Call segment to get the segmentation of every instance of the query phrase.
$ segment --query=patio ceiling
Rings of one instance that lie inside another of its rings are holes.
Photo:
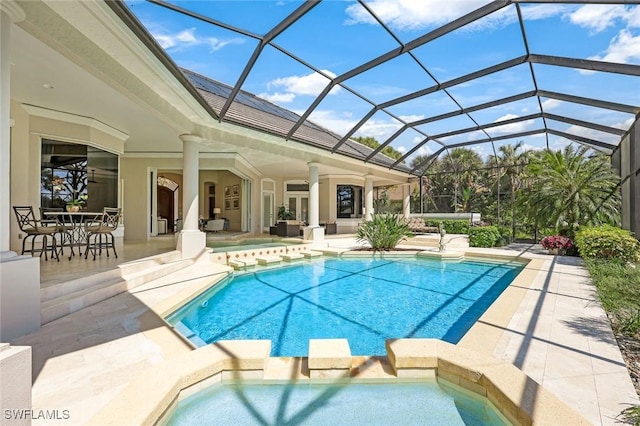
[[[485,155],[496,154],[501,144],[523,140],[537,148],[553,147],[558,139],[587,146],[610,155],[640,115],[640,66],[632,63],[633,58],[597,57],[583,48],[590,40],[579,38],[566,19],[558,19],[556,34],[542,34],[538,19],[541,8],[569,11],[582,6],[600,5],[604,8],[625,7],[624,12],[639,14],[634,1],[556,1],[552,0],[471,2],[476,8],[419,31],[402,31],[375,6],[377,2],[360,0],[356,3],[317,1],[290,2],[282,9],[280,20],[257,19],[256,2],[235,2],[246,7],[247,16],[232,16],[223,12],[225,2],[170,2],[163,0],[150,0],[142,6],[132,3],[131,10],[158,40],[158,28],[152,28],[145,8],[151,7],[167,19],[178,20],[220,39],[233,37],[245,54],[241,62],[228,65],[237,71],[226,73],[219,64],[197,72],[228,86],[228,90],[213,103],[206,88],[194,86],[211,107],[214,119],[256,127],[265,127],[264,121],[244,119],[237,113],[239,105],[279,117],[278,126],[267,130],[289,140],[317,146],[371,163],[414,174],[434,157],[457,147],[483,147]],[[284,109],[252,95],[269,76],[265,63],[281,62],[279,77],[306,74],[323,79],[323,89],[309,97],[304,108],[285,117]],[[345,25],[345,7],[356,8],[362,22],[369,22],[367,37],[332,40],[332,29]],[[368,131],[381,122],[390,123],[378,150],[356,150],[350,137],[369,135]],[[319,112],[330,103],[352,119],[348,126],[316,125]],[[477,53],[461,58],[454,49],[461,38],[477,47]],[[379,153],[388,145],[404,154],[399,160],[390,161]],[[167,52],[181,66],[189,68],[179,53],[168,47]],[[369,56],[357,56],[360,62],[354,63],[354,49],[366,49]],[[417,153],[425,160],[419,164],[410,163]],[[327,45],[334,46],[330,59],[325,57]],[[482,87],[481,92],[467,92],[469,86]],[[397,89],[383,91],[382,86]]]

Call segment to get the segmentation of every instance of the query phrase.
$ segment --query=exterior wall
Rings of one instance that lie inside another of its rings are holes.
[[[126,156],[120,159],[120,174],[124,189],[122,209],[126,241],[145,240],[149,238],[150,218],[148,174],[150,168],[156,168],[160,170],[182,170],[182,158],[127,158]],[[162,173],[173,180],[176,175],[180,176],[179,184],[182,184],[182,175]],[[179,212],[182,208],[181,203],[182,194],[180,194]]]
[[[334,214],[333,217],[330,212],[330,207],[333,203],[335,206],[335,200],[336,196],[334,191],[333,198],[329,189],[330,181],[328,178],[320,177],[319,182],[319,221],[322,222],[334,221],[336,219]]]
[[[89,145],[117,154],[122,154],[124,147],[124,140],[92,127],[90,119],[86,124],[81,124],[29,114],[29,112],[40,113],[40,108],[24,106],[12,100],[11,107],[11,116],[15,123],[12,128],[11,143],[11,168],[10,205],[32,205],[37,214],[40,202],[41,139],[45,138],[67,142]],[[12,219],[11,224],[10,246],[11,250],[19,252],[21,248],[21,235],[15,219]],[[72,115],[60,114],[60,118],[75,119]]]
[[[11,130],[11,166],[10,205],[39,205],[39,180],[40,170],[39,147],[31,143],[29,132],[29,116],[19,104],[11,102],[11,117],[15,123]],[[20,254],[22,241],[19,237],[20,231],[13,211],[11,211],[10,249]],[[36,147],[38,152],[33,152]]]

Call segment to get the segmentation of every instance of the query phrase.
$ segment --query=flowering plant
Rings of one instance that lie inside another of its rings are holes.
[[[551,236],[544,237],[541,241],[541,245],[546,249],[568,249],[572,247],[572,241],[568,237],[555,235]]]

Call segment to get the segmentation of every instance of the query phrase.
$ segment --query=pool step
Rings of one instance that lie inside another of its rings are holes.
[[[326,247],[328,248],[323,248],[319,250],[325,255],[328,256],[339,256],[343,253],[350,251],[349,249],[340,248],[332,247]]]
[[[255,258],[259,265],[267,265],[281,262],[282,258],[279,256],[259,256]]]
[[[232,267],[236,270],[243,270],[251,267],[255,267],[258,263],[254,260],[228,260],[228,265]]]
[[[291,253],[289,254],[285,254],[281,256],[283,260],[289,262],[297,260],[303,259],[306,257],[299,253]]]
[[[322,252],[310,250],[311,251],[302,252],[301,254],[306,258],[310,258],[319,257],[323,255],[323,253]]]

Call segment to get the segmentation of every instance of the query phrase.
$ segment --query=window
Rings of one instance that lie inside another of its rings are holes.
[[[102,211],[103,207],[117,207],[117,200],[118,156],[113,154],[90,146],[43,139],[41,153],[41,207],[63,207],[72,202],[77,202],[85,209],[91,211]]]
[[[344,185],[337,185],[337,218],[358,218],[362,217],[363,195],[363,188],[358,186]]]

